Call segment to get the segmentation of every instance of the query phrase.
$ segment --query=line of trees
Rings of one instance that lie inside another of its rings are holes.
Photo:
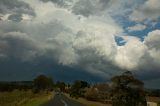
[[[54,83],[52,79],[48,77],[47,77],[44,75],[40,75],[38,76],[32,81],[22,81],[6,82],[0,82],[0,91],[2,92],[6,91],[10,92],[16,89],[21,90],[28,90],[33,89],[31,90],[35,93],[37,93],[41,91],[49,91],[53,90],[54,86]]]
[[[115,76],[111,78],[112,84],[102,83],[91,85],[88,82],[79,80],[74,81],[73,84],[65,84],[65,83],[61,81],[57,81],[56,84],[51,78],[44,76],[46,75],[41,75],[37,76],[33,81],[24,82],[26,81],[16,82],[12,82],[8,83],[0,82],[0,91],[11,91],[14,89],[21,89],[19,90],[25,89],[23,90],[32,89],[33,93],[37,93],[41,91],[50,91],[54,90],[57,92],[62,92],[69,93],[71,97],[76,98],[82,97],[87,99],[88,100],[97,101],[107,103],[112,103],[112,106],[146,106],[146,94],[148,95],[155,94],[157,95],[159,91],[157,89],[156,93],[153,91],[151,92],[147,91],[147,94],[146,91],[145,91],[143,82],[135,78],[131,72],[127,71],[120,75]]]
[[[108,103],[112,103],[112,106],[145,106],[147,105],[146,101],[146,97],[145,93],[144,86],[143,82],[135,78],[131,72],[127,71],[128,72],[124,72],[122,75],[118,75],[111,78],[112,83],[110,84],[112,85],[105,84],[107,83],[102,84],[88,85],[88,83],[86,82],[79,81],[75,81],[72,85],[69,90],[70,96],[73,97],[77,98],[79,97],[83,97],[89,100],[103,102]]]
[[[33,85],[33,82],[31,81],[16,81],[12,82],[0,82],[0,92],[8,91],[9,92],[13,91],[14,89],[25,90],[32,89]]]

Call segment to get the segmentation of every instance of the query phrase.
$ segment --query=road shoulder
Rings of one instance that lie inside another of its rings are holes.
[[[87,106],[113,106],[110,104],[105,104],[98,102],[93,101],[89,101],[83,98],[81,98],[75,99],[70,97],[69,94],[65,94],[67,93],[63,94],[68,98],[72,100],[83,104]]]

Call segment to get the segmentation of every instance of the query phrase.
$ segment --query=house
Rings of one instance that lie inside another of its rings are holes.
[[[160,101],[160,97],[146,97],[147,102],[147,106],[158,106],[158,104]]]
[[[158,106],[156,102],[147,102],[147,106]]]

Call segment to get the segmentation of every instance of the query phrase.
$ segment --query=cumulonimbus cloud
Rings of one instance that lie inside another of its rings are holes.
[[[32,8],[26,3],[22,1],[15,0],[9,1],[11,0],[1,0],[0,3],[0,15],[2,15],[2,19],[16,21],[18,22],[24,19],[23,18],[24,15],[35,16],[35,14]]]
[[[15,59],[17,59],[29,62],[34,61],[39,58],[49,58],[58,64],[70,67],[80,67],[89,72],[93,74],[99,75],[108,78],[116,73],[122,70],[128,70],[132,71],[136,70],[140,71],[149,72],[149,73],[155,69],[160,68],[159,47],[159,42],[160,38],[158,37],[160,33],[159,30],[153,31],[149,33],[142,43],[137,37],[121,36],[124,32],[122,26],[117,23],[110,13],[112,5],[109,12],[104,6],[102,2],[108,3],[112,3],[111,0],[107,1],[101,0],[97,1],[77,0],[70,1],[71,5],[65,6],[64,1],[60,5],[58,0],[47,0],[47,2],[43,2],[46,0],[30,0],[26,1],[24,0],[32,9],[34,14],[35,12],[35,17],[32,17],[27,20],[19,21],[17,22],[5,20],[0,21],[0,58],[6,59],[12,57],[10,56],[15,56]],[[122,46],[118,46],[115,40],[115,36],[120,36],[125,40],[126,44]],[[86,2],[91,2],[91,4],[82,6],[82,4],[86,4]],[[98,7],[95,7],[98,2]],[[68,6],[71,6],[70,9]]]

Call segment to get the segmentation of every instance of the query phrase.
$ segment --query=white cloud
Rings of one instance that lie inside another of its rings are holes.
[[[114,40],[114,36],[122,32],[122,28],[117,24],[111,16],[106,14],[104,18],[103,14],[98,16],[92,15],[89,17],[80,16],[73,13],[67,8],[61,8],[50,2],[44,3],[40,1],[36,0],[28,0],[27,3],[34,9],[36,16],[31,19],[27,21],[22,21],[18,23],[4,21],[0,26],[0,31],[5,32],[3,33],[17,31],[25,33],[29,38],[36,42],[35,45],[39,48],[36,52],[41,53],[37,55],[50,57],[59,64],[62,64],[68,66],[79,66],[83,67],[83,69],[87,70],[91,73],[101,73],[104,77],[104,72],[107,76],[106,67],[111,70],[115,70],[114,68],[114,64],[110,63],[115,54],[117,49],[116,44]],[[19,56],[23,56],[23,52],[19,51]],[[32,59],[32,55],[27,55],[26,57]],[[24,51],[29,54],[29,50]],[[96,64],[100,64],[98,65],[92,70]],[[34,58],[39,58],[38,56]],[[18,48],[20,47],[15,47]]]
[[[154,21],[158,19],[160,12],[160,4],[159,0],[147,0],[143,3],[145,4],[140,5],[139,8],[135,9],[131,15],[129,17],[131,20],[141,22],[147,20]]]
[[[147,46],[149,50],[147,51],[149,52],[151,57],[152,57],[152,66],[157,69],[159,69],[160,67],[160,56],[159,58],[160,52],[160,30],[155,30],[151,32],[150,32],[147,37],[146,37],[144,42]]]
[[[137,24],[134,26],[129,27],[126,29],[130,32],[137,31],[141,31],[145,29],[146,27],[146,26],[141,24]]]
[[[135,71],[134,70],[138,71],[138,73],[142,73],[146,75],[152,73],[159,73],[160,65],[160,57],[159,59],[160,51],[160,42],[159,44],[160,39],[159,34],[160,36],[160,30],[155,30],[151,32],[145,37],[144,42],[142,42],[138,39],[135,37],[122,36],[127,43],[123,46],[119,48],[118,47],[117,54],[115,56],[115,62],[117,65],[123,69],[131,70]]]
[[[120,1],[116,2],[117,7],[111,4],[115,2],[112,0],[107,2],[104,0],[99,1],[104,2],[109,6],[104,8],[102,3],[98,4],[98,7],[95,7],[97,2],[89,0],[92,3],[90,8],[85,6],[82,10],[80,7],[74,8],[75,5],[81,6],[75,3],[83,2],[81,1],[77,2],[73,2],[72,7],[68,9],[68,7],[62,6],[56,6],[59,5],[52,2],[44,2],[37,0],[22,0],[29,4],[31,8],[33,8],[36,15],[35,17],[30,17],[26,15],[23,15],[23,21],[19,22],[5,21],[0,22],[0,31],[1,35],[0,40],[0,58],[5,56],[8,53],[12,54],[14,53],[10,52],[16,49],[16,54],[14,55],[23,60],[31,61],[38,58],[47,58],[51,59],[58,64],[62,64],[66,66],[80,67],[87,71],[91,73],[97,74],[101,74],[101,76],[109,77],[117,72],[118,68],[130,70],[139,70],[141,69],[145,71],[152,70],[159,67],[159,54],[160,56],[159,47],[159,40],[160,42],[159,34],[159,30],[155,31],[149,33],[144,42],[141,42],[137,37],[121,36],[125,39],[126,44],[120,48],[117,45],[114,39],[114,37],[122,34],[123,32],[122,26],[118,25],[112,16],[114,14],[127,13],[132,10],[128,9],[123,11],[123,9],[119,3]],[[133,31],[142,30],[146,28],[144,25],[138,24],[128,28],[129,31]],[[122,11],[120,13],[116,12],[112,14],[109,13],[119,9]],[[89,9],[89,13],[84,13],[85,8]],[[17,45],[12,45],[10,41],[14,41]],[[149,67],[150,62],[153,67]],[[128,1],[127,4],[133,4]],[[4,48],[7,48],[7,52],[6,52]],[[91,7],[93,10],[90,10]],[[71,10],[75,9],[76,11]],[[86,2],[86,0],[82,0]],[[25,21],[25,19],[29,21]]]
[[[109,1],[107,8],[108,6],[107,10],[111,15],[115,16],[120,16],[127,17],[130,12],[134,10],[132,9],[135,9],[140,3],[141,5],[142,0],[129,0],[131,1],[127,0],[110,0],[110,3]],[[103,0],[105,1],[107,0]],[[115,17],[117,18],[119,17]],[[121,21],[120,19],[119,21]]]
[[[138,38],[134,37],[124,37],[124,38],[126,41],[127,42],[123,47],[119,48],[115,57],[115,61],[119,67],[120,66],[122,69],[131,70],[136,70],[138,69],[139,61],[144,54],[147,50],[147,48]]]
[[[150,48],[153,49],[159,50],[160,48],[160,30],[155,30],[153,31],[148,33],[148,35],[145,39],[145,43],[149,48],[150,50]]]

